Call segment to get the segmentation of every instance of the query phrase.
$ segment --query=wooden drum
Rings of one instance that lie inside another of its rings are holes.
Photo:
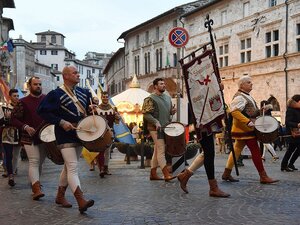
[[[183,155],[186,151],[185,131],[185,129],[184,125],[178,122],[172,122],[167,125],[166,125],[164,129],[166,146],[166,151],[169,155],[174,156],[179,156]]]
[[[85,148],[92,152],[99,152],[104,151],[112,144],[113,138],[112,132],[107,123],[106,119],[101,116],[97,115],[90,115],[79,121],[76,132],[78,137],[82,143]]]

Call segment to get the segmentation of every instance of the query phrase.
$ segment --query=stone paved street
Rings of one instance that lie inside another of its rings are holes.
[[[263,185],[259,183],[259,177],[250,159],[244,160],[245,166],[240,168],[240,183],[221,182],[221,176],[227,158],[227,154],[216,154],[216,177],[222,190],[230,193],[231,197],[227,199],[208,197],[208,182],[203,168],[196,172],[188,184],[190,193],[185,195],[180,188],[177,179],[169,183],[162,181],[149,181],[149,168],[139,169],[140,161],[133,162],[129,165],[124,162],[124,155],[114,150],[111,162],[111,171],[114,175],[101,179],[98,175],[98,171],[90,172],[89,167],[82,158],[80,162],[80,174],[84,195],[95,200],[95,205],[82,215],[78,213],[77,205],[70,191],[67,192],[67,198],[72,202],[73,207],[68,209],[57,206],[54,202],[59,174],[61,167],[47,160],[44,167],[41,181],[45,195],[39,202],[31,200],[31,192],[27,178],[28,161],[21,161],[18,175],[16,177],[17,186],[10,188],[7,184],[7,179],[0,177],[0,221],[0,225],[39,224],[63,225],[70,224],[104,224],[122,224],[127,225],[158,224],[162,225],[171,224],[175,225],[188,224],[247,224],[300,225],[300,171],[289,173],[280,171],[280,161],[272,162],[269,153],[265,164],[266,170],[271,177],[280,179],[280,183],[273,185]],[[294,165],[300,169],[300,159]],[[284,151],[278,153],[282,160]]]

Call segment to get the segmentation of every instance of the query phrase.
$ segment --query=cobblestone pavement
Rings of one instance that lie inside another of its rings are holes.
[[[79,213],[75,200],[69,189],[66,197],[72,202],[73,207],[68,209],[57,206],[54,202],[59,174],[61,167],[53,164],[48,159],[45,163],[41,180],[45,197],[38,201],[31,200],[31,192],[27,177],[28,161],[21,161],[19,165],[19,172],[16,178],[17,185],[11,189],[7,184],[7,179],[0,178],[0,225],[39,224],[73,224],[112,224],[116,225],[121,224],[128,225],[159,224],[163,225],[170,224],[178,225],[185,224],[239,224],[265,224],[300,225],[300,171],[288,173],[280,171],[280,161],[272,162],[269,154],[265,163],[266,170],[271,177],[280,179],[279,184],[267,185],[259,184],[259,178],[250,158],[243,161],[245,166],[239,168],[240,174],[238,183],[230,183],[221,181],[221,176],[227,158],[227,154],[216,154],[216,177],[222,190],[230,193],[231,197],[227,199],[208,197],[208,184],[204,168],[200,168],[192,177],[188,185],[190,193],[186,194],[181,190],[177,181],[168,182],[160,181],[149,181],[149,168],[139,169],[140,161],[135,161],[128,165],[124,160],[124,155],[114,150],[110,167],[113,175],[100,179],[97,169],[93,172],[89,171],[89,167],[82,158],[80,162],[80,176],[83,190],[86,197],[95,200],[95,205],[84,214]],[[294,165],[300,168],[300,159]],[[282,160],[284,151],[278,153]]]

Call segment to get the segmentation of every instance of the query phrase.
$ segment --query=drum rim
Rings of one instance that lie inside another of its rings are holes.
[[[183,133],[179,134],[181,135],[184,134],[185,130],[185,128],[184,124],[180,122],[174,121],[175,122],[170,122],[165,125],[164,127],[168,127],[167,126],[175,123],[180,124],[183,128]],[[176,136],[173,136],[167,133],[165,129],[164,132],[167,136],[174,137]]]
[[[257,128],[257,124],[256,124],[258,120],[262,118],[263,116],[261,116],[257,117],[254,123],[255,130],[259,131],[257,132],[266,133],[271,133],[275,131],[279,128],[279,124],[278,120],[274,117],[269,115],[263,115],[265,116],[263,117],[272,118],[273,121],[276,121],[277,125],[277,127],[273,130],[266,132],[263,131]]]
[[[100,138],[102,138],[105,133],[106,133],[107,129],[109,129],[108,123],[105,117],[104,117],[100,115],[89,115],[83,118],[77,123],[77,128],[81,122],[85,119],[89,117],[98,116],[96,117],[101,117],[105,123],[106,125],[105,129],[103,130],[102,134],[94,139],[88,141],[84,140],[81,139],[78,134],[79,132],[80,131],[76,130],[76,135],[79,140],[83,142],[92,142]],[[96,131],[97,134],[100,131]]]

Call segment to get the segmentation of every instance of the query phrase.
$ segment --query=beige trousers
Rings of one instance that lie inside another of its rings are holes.
[[[154,150],[151,162],[151,168],[157,168],[158,166],[162,169],[166,166],[165,149],[165,143],[164,139],[157,139],[157,131],[150,131],[150,134],[154,142]]]

